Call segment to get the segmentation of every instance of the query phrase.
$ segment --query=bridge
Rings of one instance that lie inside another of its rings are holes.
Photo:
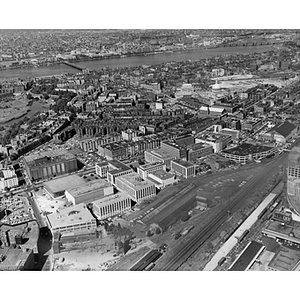
[[[82,72],[87,71],[88,71],[88,69],[75,64],[71,63],[67,61],[62,61],[62,63],[66,65],[76,69]]]

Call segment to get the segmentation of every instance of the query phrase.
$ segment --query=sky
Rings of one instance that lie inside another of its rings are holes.
[[[207,1],[186,0],[182,1],[158,0],[145,1],[137,0],[96,0],[86,0],[82,1],[72,0],[53,0],[49,1],[31,0],[24,0],[7,1],[1,1],[0,28],[27,29],[100,29],[134,29],[145,29],[154,28],[166,29],[213,28],[258,28],[262,29],[287,28],[299,28],[297,2],[293,0],[278,1],[262,0],[241,1],[235,0],[221,0]]]

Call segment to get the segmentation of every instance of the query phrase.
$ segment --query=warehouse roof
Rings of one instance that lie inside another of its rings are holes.
[[[273,269],[280,271],[292,271],[298,264],[300,260],[300,252],[297,250],[295,250],[285,247],[282,246],[276,254],[271,261],[268,266]]]
[[[92,192],[98,191],[104,188],[109,187],[112,185],[106,181],[102,179],[98,179],[91,182],[84,183],[81,185],[68,189],[67,188],[67,192],[76,198],[85,194],[94,193]]]
[[[92,202],[94,206],[95,205],[99,207],[99,208],[105,206],[109,204],[115,203],[123,200],[130,199],[129,195],[127,193],[123,192],[118,192],[118,193],[111,195],[109,195],[107,196]]]
[[[281,135],[285,137],[289,136],[291,133],[296,127],[295,125],[287,121],[278,124],[269,130],[268,133],[270,132],[274,132],[274,131]]]
[[[251,241],[244,250],[241,254],[229,269],[229,271],[245,271],[249,268],[256,258],[261,252],[265,247],[264,245],[255,241]]]
[[[49,182],[44,183],[44,187],[48,190],[50,190],[50,192],[55,193],[65,190],[70,189],[77,186],[81,185],[85,183],[85,180],[81,177],[77,175],[71,175],[64,177],[48,181]]]

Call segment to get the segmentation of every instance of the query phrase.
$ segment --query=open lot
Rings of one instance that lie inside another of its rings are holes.
[[[10,100],[11,101],[0,101],[0,124],[3,123],[10,121],[12,119],[17,118],[23,116],[26,112],[30,110],[30,106],[27,106],[28,102],[28,99],[26,99],[26,96],[20,96],[12,96]]]

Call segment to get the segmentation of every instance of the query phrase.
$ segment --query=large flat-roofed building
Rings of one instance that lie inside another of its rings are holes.
[[[65,233],[70,232],[75,233],[79,233],[83,231],[90,231],[95,230],[97,226],[95,219],[84,203],[82,203],[77,205],[66,208],[56,213],[47,214],[47,221],[51,229],[53,234],[58,233]]]
[[[116,159],[126,159],[128,155],[127,143],[124,141],[118,141],[120,142],[116,142],[101,146],[98,147],[99,154],[102,156],[103,156],[109,160]]]
[[[299,213],[300,213],[300,147],[294,147],[289,153],[288,158],[287,179],[287,193],[288,199],[293,208]]]
[[[272,147],[257,145],[255,145],[247,143],[244,143],[234,148],[222,151],[221,155],[229,159],[238,163],[246,163],[249,161],[257,160],[265,158],[272,155],[276,152],[276,148]]]
[[[71,175],[60,178],[55,179],[48,181],[43,184],[45,190],[54,198],[59,197],[64,195],[66,190],[84,184],[85,182],[84,178],[74,174],[75,175]]]
[[[172,143],[167,141],[163,141],[162,143],[161,141],[161,149],[164,151],[168,153],[174,157],[179,158],[186,158],[186,148],[183,147],[176,144],[177,143]]]
[[[14,169],[12,166],[7,167],[3,168],[2,169],[0,165],[0,191],[4,190],[6,188],[10,188],[18,186],[18,179]]]
[[[208,155],[212,153],[213,153],[213,148],[212,146],[205,143],[200,143],[202,142],[198,143],[188,146],[187,155],[187,160],[190,162],[195,162],[200,158]]]
[[[30,271],[34,270],[35,261],[34,260],[34,254],[32,249],[24,250],[23,250],[19,248],[13,248],[9,247],[9,248],[0,249],[0,271]]]
[[[132,173],[130,174],[116,178],[116,184],[117,188],[124,192],[128,193],[132,200],[133,200],[138,203],[146,199],[153,198],[156,194],[156,188],[154,184],[148,180],[144,180],[136,173]]]
[[[248,244],[242,252],[233,263],[228,270],[229,271],[245,271],[249,270],[257,258],[265,248],[266,247],[262,244],[255,241],[252,241],[248,243]]]
[[[106,181],[102,179],[98,179],[91,182],[85,183],[81,185],[68,189],[65,192],[66,198],[75,205],[76,204],[84,203],[88,203],[108,195],[110,195],[114,193],[113,186],[109,183]]]
[[[175,173],[177,174],[184,177],[185,178],[189,178],[195,176],[195,165],[192,163],[186,161],[178,160],[172,160],[171,163],[171,170],[176,172]]]
[[[103,178],[107,178],[107,181],[111,183],[111,184],[115,184],[115,179],[118,177],[128,174],[133,173],[133,171],[130,167],[123,163],[117,160],[110,160],[112,161],[104,162],[96,164],[96,174]]]
[[[170,168],[172,159],[176,159],[176,156],[175,156],[164,150],[160,149],[154,149],[156,150],[146,151],[144,152],[144,156],[145,160],[149,163],[159,162],[163,162],[169,170]]]
[[[60,175],[69,173],[74,172],[78,170],[78,166],[76,157],[72,154],[62,149],[57,150],[51,150],[27,156],[24,157],[24,165],[28,175],[32,180],[49,179]]]
[[[179,146],[184,147],[195,144],[195,138],[194,136],[190,134],[185,134],[187,135],[178,136],[178,137],[174,139],[175,143]]]
[[[293,271],[299,265],[300,259],[300,251],[289,248],[282,246],[281,246],[279,250],[272,259],[268,265],[268,270],[271,271]]]
[[[156,171],[161,170],[166,170],[166,165],[162,162],[155,162],[153,163],[146,164],[144,165],[140,165],[137,169],[137,173],[144,179],[145,179],[149,176],[148,175]]]
[[[158,189],[163,188],[170,185],[171,185],[178,181],[175,179],[175,175],[169,173],[164,170],[158,170],[148,174],[148,179],[153,182]]]
[[[103,220],[123,213],[131,209],[131,199],[127,193],[122,192],[122,193],[119,192],[115,194],[107,196],[93,202],[93,211],[96,216],[99,220]]]
[[[292,225],[283,222],[272,220],[271,220],[267,222],[265,229],[262,230],[262,234],[267,236],[270,237],[284,241],[287,241],[296,245],[300,245],[300,223],[295,221],[294,220]]]

